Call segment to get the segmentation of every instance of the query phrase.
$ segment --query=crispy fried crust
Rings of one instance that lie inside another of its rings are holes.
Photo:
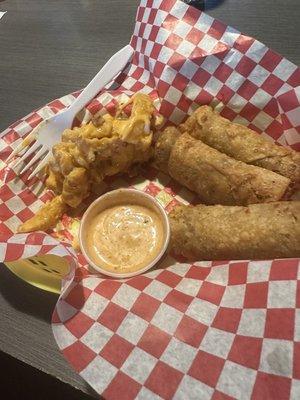
[[[222,117],[209,106],[200,106],[180,127],[181,132],[187,132],[195,138],[201,140],[208,145],[238,160],[270,170],[289,178],[293,183],[300,182],[300,154],[288,148],[277,145],[267,140],[252,130],[239,124],[233,123]]]
[[[300,257],[300,201],[292,202],[279,202],[264,204],[255,204],[247,207],[231,206],[209,206],[199,205],[194,207],[188,206],[178,206],[170,213],[171,233],[171,247],[174,252],[185,256],[191,259],[203,260],[250,259],[270,259],[286,257]]]
[[[176,141],[172,148],[169,160],[168,167],[169,174],[180,183],[198,194],[201,201],[206,204],[241,205],[274,201],[281,200],[291,181],[287,178],[268,170],[240,162],[208,146],[201,141],[193,138],[188,134],[184,132]]]
[[[28,220],[18,228],[18,233],[24,233],[41,230],[46,231],[55,227],[67,209],[67,205],[63,201],[61,196],[57,196],[42,206],[34,216]]]
[[[154,162],[157,168],[164,172],[168,174],[168,163],[171,151],[176,141],[180,135],[180,131],[174,127],[168,127],[162,132],[158,138],[157,142],[155,143],[154,158]]]
[[[63,184],[62,198],[65,203],[70,206],[74,208],[78,206],[88,194],[90,185],[88,177],[88,173],[86,169],[81,167],[75,167],[65,178]]]

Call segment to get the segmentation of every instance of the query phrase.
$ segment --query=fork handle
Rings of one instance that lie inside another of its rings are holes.
[[[113,55],[102,68],[92,80],[83,90],[81,93],[71,105],[68,110],[69,115],[74,118],[78,112],[84,108],[84,106],[92,100],[117,74],[121,72],[131,58],[133,54],[134,50],[130,45],[127,45]]]

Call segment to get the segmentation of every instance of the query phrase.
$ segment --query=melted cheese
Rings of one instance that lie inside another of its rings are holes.
[[[92,191],[97,193],[97,187],[106,176],[128,171],[133,164],[144,162],[150,158],[153,133],[150,126],[155,125],[154,108],[151,98],[145,94],[137,93],[129,101],[121,107],[115,118],[108,114],[102,117],[101,123],[96,125],[91,122],[83,126],[65,130],[62,136],[62,141],[53,147],[53,157],[48,166],[48,177],[45,185],[60,196],[53,204],[59,205],[60,210],[68,206],[73,208],[78,206]],[[47,229],[53,226],[53,219],[51,215],[47,216],[49,206],[45,205],[40,212],[20,227],[20,231],[25,232],[41,229]],[[123,114],[123,110],[132,102],[132,109],[129,117]],[[47,217],[50,221],[47,226]]]

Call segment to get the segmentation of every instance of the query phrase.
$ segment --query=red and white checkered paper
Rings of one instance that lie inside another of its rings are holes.
[[[299,259],[260,261],[228,261],[188,263],[168,257],[153,271],[124,281],[119,281],[91,274],[82,256],[77,256],[68,243],[63,243],[45,233],[13,234],[19,223],[29,218],[51,194],[44,192],[42,182],[36,177],[28,184],[3,163],[12,150],[27,133],[43,119],[70,104],[76,94],[52,102],[9,127],[0,140],[0,179],[3,185],[0,189],[0,255],[5,262],[40,254],[55,254],[67,257],[71,264],[71,273],[64,279],[62,292],[53,315],[52,327],[58,346],[73,368],[105,399],[202,399],[300,399],[300,277]],[[179,123],[200,104],[211,104],[227,118],[244,124],[283,145],[300,149],[300,69],[253,38],[242,35],[238,31],[179,1],[171,0],[143,0],[137,12],[137,20],[131,42],[136,51],[132,63],[114,84],[114,89],[98,96],[88,107],[85,116],[112,109],[118,96],[127,96],[139,90],[161,99],[160,111],[170,122]],[[147,191],[160,200],[167,210],[183,198],[193,203],[194,196],[168,177],[149,168],[141,180],[116,178],[107,183],[109,188],[128,185]]]

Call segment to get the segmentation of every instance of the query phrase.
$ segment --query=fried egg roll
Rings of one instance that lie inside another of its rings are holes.
[[[246,207],[236,206],[207,206],[203,205],[191,206],[176,206],[169,216],[171,227],[171,247],[174,252],[194,260],[216,260],[239,259],[268,259],[292,257],[300,257],[300,201],[286,201],[262,204],[254,204]]]
[[[233,123],[222,117],[209,106],[200,106],[180,127],[181,132],[187,132],[196,139],[199,139],[208,145],[240,161],[270,170],[291,179],[292,183],[300,182],[300,153],[288,148],[277,145],[267,140],[253,130],[239,124]]]
[[[170,176],[189,189],[197,193],[201,202],[208,204],[241,205],[268,202],[281,200],[288,188],[290,183],[289,179],[273,172],[265,169],[243,163],[232,158],[203,143],[202,141],[194,139],[189,134],[183,133],[176,141],[172,148],[168,164],[168,169]]]
[[[171,151],[176,141],[181,133],[177,128],[173,127],[168,127],[161,133],[157,140],[155,144],[154,159],[155,166],[159,169],[167,174],[169,173],[168,168],[168,163],[170,156]]]

